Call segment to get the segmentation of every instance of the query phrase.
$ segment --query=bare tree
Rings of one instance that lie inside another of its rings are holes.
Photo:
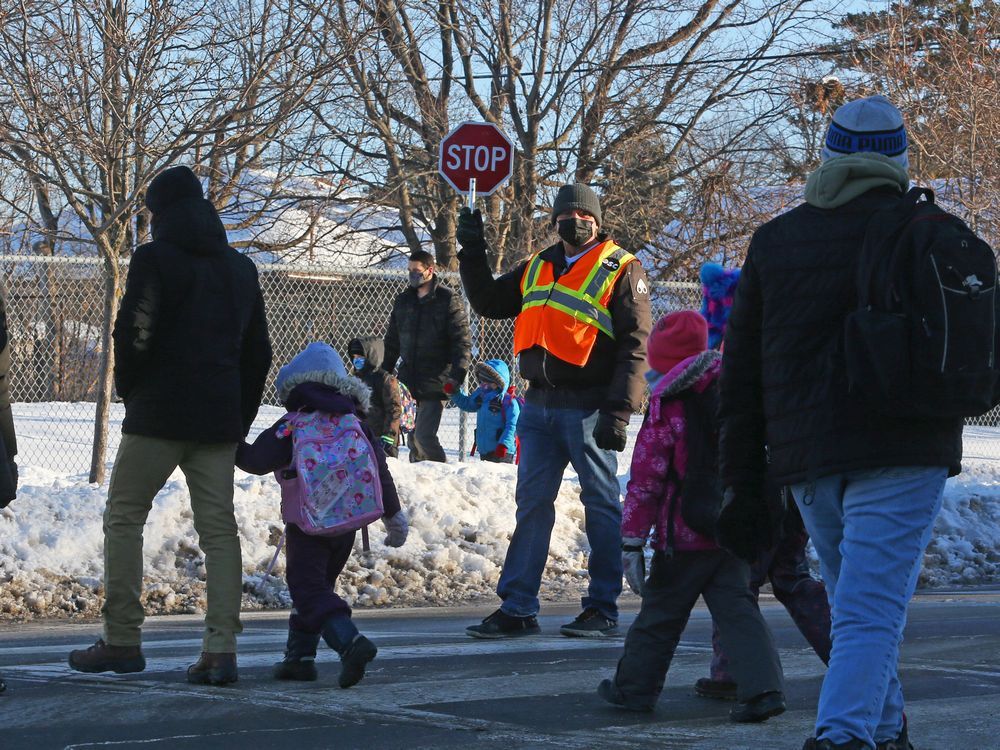
[[[168,0],[132,5],[124,0],[11,0],[0,11],[0,158],[28,175],[46,237],[60,230],[47,215],[57,196],[72,217],[73,235],[92,245],[103,262],[104,304],[91,481],[103,481],[109,406],[113,388],[111,335],[122,289],[122,262],[147,231],[140,203],[145,185],[156,172],[178,161],[193,162],[208,179],[210,197],[225,209],[248,170],[288,161],[275,157],[276,140],[300,154],[312,133],[305,100],[331,77],[338,48],[327,43],[331,28],[311,4],[287,0],[255,0],[252,4],[230,0]]]

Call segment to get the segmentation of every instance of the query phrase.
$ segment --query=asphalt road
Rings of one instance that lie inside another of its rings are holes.
[[[357,624],[381,649],[364,682],[348,691],[336,687],[337,657],[325,649],[320,653],[320,680],[315,683],[277,683],[270,678],[270,667],[283,650],[285,621],[281,613],[247,614],[240,643],[240,681],[232,687],[212,688],[187,685],[183,672],[200,648],[200,617],[150,618],[145,629],[146,672],[127,676],[82,675],[69,670],[65,661],[68,650],[89,645],[99,633],[97,625],[57,622],[0,627],[0,667],[10,687],[0,698],[0,750],[67,748],[205,749],[417,748],[768,748],[797,750],[810,733],[823,669],[780,606],[765,602],[762,606],[776,636],[786,674],[789,712],[760,726],[737,726],[727,722],[728,703],[695,697],[691,684],[706,673],[710,656],[708,612],[697,609],[685,633],[657,711],[651,715],[626,714],[604,704],[594,693],[598,681],[612,674],[622,639],[594,641],[561,637],[557,627],[577,614],[575,606],[545,605],[540,637],[498,642],[478,641],[464,636],[464,627],[488,613],[490,608],[399,610],[358,613]],[[902,655],[902,671],[912,737],[918,750],[974,750],[1000,748],[1000,595],[995,591],[922,594],[913,605]],[[634,606],[625,605],[623,632],[634,616]]]

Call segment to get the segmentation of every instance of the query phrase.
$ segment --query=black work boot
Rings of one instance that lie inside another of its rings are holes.
[[[273,674],[274,678],[280,680],[315,681],[318,676],[315,660],[320,635],[289,629],[285,652],[284,659],[274,665]]]
[[[140,672],[145,669],[145,660],[139,645],[126,646],[115,646],[106,643],[103,639],[99,639],[94,645],[84,649],[71,651],[68,660],[69,666],[76,671],[88,673],[114,672],[119,674]]]
[[[802,750],[868,750],[868,745],[861,740],[853,739],[845,743],[834,743],[828,739],[818,740],[814,738],[809,738],[803,746]]]
[[[730,720],[737,723],[760,723],[787,710],[784,697],[780,691],[770,691],[757,695],[748,701],[739,703],[730,711]]]
[[[535,616],[518,616],[510,615],[498,609],[483,620],[480,624],[467,627],[465,632],[472,637],[484,639],[499,639],[535,635],[541,632]]]
[[[198,684],[223,685],[233,683],[238,680],[236,653],[218,653],[202,652],[198,662],[188,667],[187,674],[188,683]]]

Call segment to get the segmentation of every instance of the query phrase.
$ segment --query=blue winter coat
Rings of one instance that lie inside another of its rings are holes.
[[[501,360],[489,360],[485,363],[498,373],[504,380],[502,389],[487,391],[480,387],[468,394],[461,390],[450,397],[454,404],[464,411],[477,413],[477,418],[475,431],[477,452],[481,455],[492,453],[499,443],[505,445],[509,455],[514,455],[516,450],[515,438],[520,406],[517,398],[507,396],[506,391],[510,382],[509,367]]]

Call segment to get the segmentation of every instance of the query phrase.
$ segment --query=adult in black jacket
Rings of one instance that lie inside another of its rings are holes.
[[[904,414],[880,414],[848,390],[844,351],[844,320],[856,305],[856,274],[863,237],[874,212],[894,205],[908,186],[906,134],[900,113],[882,96],[847,103],[836,112],[827,137],[823,164],[808,178],[805,203],[767,223],[753,235],[725,336],[721,391],[720,465],[728,502],[718,522],[721,541],[748,558],[768,543],[760,489],[768,472],[776,483],[789,485],[819,556],[832,608],[832,653],[819,704],[816,734],[805,746],[819,748],[908,747],[896,666],[906,611],[941,501],[946,476],[960,471],[962,423],[957,419],[915,420]]]
[[[617,632],[617,601],[622,585],[620,490],[615,452],[624,450],[629,417],[639,408],[645,387],[646,342],[651,326],[648,283],[640,262],[601,233],[603,218],[598,196],[586,185],[574,184],[561,187],[552,206],[551,224],[558,227],[559,241],[495,280],[487,261],[481,214],[464,209],[459,217],[460,275],[472,307],[485,318],[515,318],[515,342],[521,375],[530,382],[517,426],[521,444],[516,491],[517,521],[497,590],[503,605],[480,624],[466,628],[472,637],[493,638],[537,633],[538,595],[554,520],[554,503],[565,468],[571,464],[579,475],[591,553],[588,563],[590,581],[580,617],[560,629],[567,636],[606,636]]]
[[[233,507],[233,472],[236,446],[250,428],[257,411],[271,359],[262,295],[253,263],[228,246],[225,230],[213,206],[204,199],[200,182],[190,169],[176,166],[159,174],[151,182],[144,200],[152,215],[152,240],[134,252],[114,332],[115,384],[126,406],[122,439],[111,478],[105,517],[105,571],[104,638],[88,649],[71,652],[69,662],[75,670],[87,672],[136,672],[145,668],[141,649],[142,529],[154,498],[178,465],[187,478],[196,532],[205,555],[208,602],[202,656],[187,672],[190,682],[220,684],[236,681],[236,635],[241,629],[242,564]]]
[[[399,379],[407,386],[418,406],[414,429],[410,442],[410,462],[427,460],[445,462],[446,456],[437,435],[447,397],[464,381],[470,362],[471,339],[468,318],[461,300],[436,274],[433,256],[423,250],[412,253],[408,264],[409,287],[398,295],[394,302],[384,342],[384,370],[398,373]]]
[[[351,340],[348,345],[348,353],[357,375],[371,390],[370,404],[364,420],[381,441],[386,456],[397,457],[402,409],[398,381],[394,376],[382,369],[384,347],[382,340],[376,337],[364,337]]]
[[[17,450],[17,446],[11,409],[9,383],[10,355],[5,301],[0,295],[0,509],[4,508],[15,498],[18,478],[17,467],[14,460]],[[0,693],[4,692],[6,685],[0,674]]]

